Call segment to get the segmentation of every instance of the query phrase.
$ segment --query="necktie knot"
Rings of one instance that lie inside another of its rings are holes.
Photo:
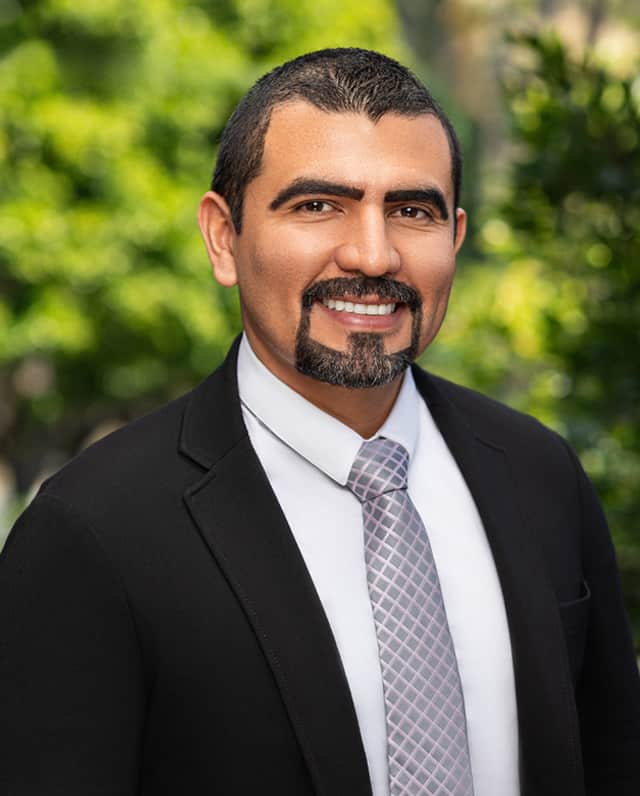
[[[347,482],[347,486],[356,496],[360,502],[364,503],[388,492],[406,489],[409,458],[408,452],[400,443],[384,438],[378,438],[363,443],[356,457]]]

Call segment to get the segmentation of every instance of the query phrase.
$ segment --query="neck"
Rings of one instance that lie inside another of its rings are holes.
[[[403,377],[399,376],[392,383],[378,387],[365,389],[351,389],[318,382],[318,388],[304,392],[297,390],[308,400],[322,410],[344,423],[365,439],[370,438],[379,430],[389,415],[398,395]],[[308,377],[301,377],[314,381]],[[297,388],[290,384],[293,389]]]

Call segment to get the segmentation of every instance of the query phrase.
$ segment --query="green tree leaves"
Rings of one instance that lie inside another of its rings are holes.
[[[183,0],[100,1],[34,0],[10,6],[0,18],[0,368],[3,385],[0,441],[24,492],[53,449],[59,461],[71,455],[97,422],[114,417],[126,419],[185,390],[217,365],[240,326],[237,298],[214,285],[196,223],[197,204],[209,184],[215,157],[215,142],[235,104],[255,79],[270,67],[301,52],[324,46],[361,45],[396,52],[394,12],[387,0],[376,0],[361,7],[328,0],[232,0],[200,3]],[[36,378],[44,363],[48,378]]]
[[[640,203],[640,82],[635,75],[624,80],[588,59],[577,63],[554,36],[527,36],[512,40],[525,53],[524,66],[507,68],[504,87],[512,133],[513,160],[501,200],[485,207],[479,245],[487,262],[462,266],[442,349],[431,356],[452,373],[539,417],[570,437],[603,498],[616,540],[626,582],[627,596],[640,632],[640,539],[636,528],[640,509],[640,416],[638,405],[640,378]]]

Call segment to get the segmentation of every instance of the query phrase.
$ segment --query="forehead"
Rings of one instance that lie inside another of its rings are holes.
[[[439,188],[448,200],[452,198],[451,156],[448,139],[441,123],[435,116],[426,114],[411,118],[390,112],[374,122],[364,114],[325,112],[304,101],[297,101],[275,107],[266,133],[261,172],[255,181],[257,190],[278,189],[300,176],[314,176],[359,186],[367,193],[385,192],[389,189],[428,184]]]

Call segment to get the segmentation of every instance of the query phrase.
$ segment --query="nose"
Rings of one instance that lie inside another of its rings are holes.
[[[334,258],[339,268],[345,271],[357,271],[369,277],[376,277],[393,274],[400,268],[400,256],[389,240],[385,215],[376,208],[363,208],[363,212],[357,217],[352,218],[344,233],[343,241],[335,249]]]

